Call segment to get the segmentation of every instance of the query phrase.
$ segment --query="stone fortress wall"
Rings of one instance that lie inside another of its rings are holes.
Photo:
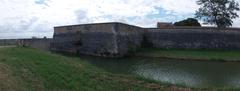
[[[147,29],[147,32],[145,33],[148,43],[153,46],[151,47],[158,48],[165,48],[184,49],[211,49],[230,50],[240,50],[240,31],[233,30],[225,31],[220,31],[211,29],[159,29],[155,28],[157,29]]]
[[[65,52],[77,54],[83,54],[99,56],[110,56],[108,57],[122,56],[128,53],[128,51],[138,49],[141,45],[142,37],[143,33],[142,28],[121,23],[103,23],[99,24],[87,24],[81,25],[67,26],[55,27],[54,29],[54,33],[53,40],[51,46],[51,51],[61,52]]]
[[[51,50],[56,51],[60,51],[73,53],[78,54],[83,54],[99,56],[111,56],[109,57],[118,56],[123,56],[136,50],[143,47],[164,48],[169,49],[167,48],[188,49],[209,49],[232,50],[240,50],[240,29],[236,28],[229,28],[226,30],[218,31],[217,28],[207,27],[182,27],[160,28],[143,28],[131,25],[120,23],[114,22],[112,23],[105,23],[91,24],[75,25],[55,27],[55,31],[52,45]]]
[[[86,24],[78,25],[60,26],[54,28],[54,34],[52,39],[20,39],[4,40],[0,40],[0,46],[9,45],[22,45],[40,49],[45,50],[49,50],[55,52],[63,52],[75,54],[81,54],[98,56],[109,57],[121,57],[128,54],[133,52],[140,48],[145,47],[161,48],[188,49],[209,49],[232,50],[240,50],[240,29],[236,28],[228,28],[227,30],[223,30],[219,31],[215,28],[201,27],[183,27],[161,28],[143,28],[136,26],[115,22],[110,23],[106,23]]]

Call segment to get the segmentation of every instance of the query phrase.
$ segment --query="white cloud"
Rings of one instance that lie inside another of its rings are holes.
[[[177,15],[180,14],[190,14],[194,12],[196,11],[194,10],[196,10],[200,7],[196,4],[196,0],[177,0],[179,1],[173,0],[161,0],[160,2],[162,3],[159,3],[161,7],[167,10],[167,11],[171,11],[177,14]]]
[[[2,12],[0,15],[0,31],[1,35],[0,38],[19,38],[35,36],[43,37],[44,36],[52,37],[53,31],[54,26],[74,24],[85,23],[108,22],[113,22],[113,21],[129,23],[132,24],[146,27],[150,27],[150,26],[154,27],[157,21],[167,21],[172,22],[173,18],[180,19],[186,16],[188,17],[195,12],[198,7],[196,4],[196,0],[177,0],[179,1],[173,0],[35,0],[0,0],[0,11]],[[164,9],[166,14],[172,15],[173,16],[157,17],[148,17],[148,15],[159,14],[159,8]],[[234,25],[235,26],[240,26],[239,18]],[[129,19],[129,17],[136,17],[133,19]]]

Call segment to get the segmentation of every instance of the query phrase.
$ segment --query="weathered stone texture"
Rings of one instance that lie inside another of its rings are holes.
[[[54,34],[53,38],[54,37],[52,42],[51,45],[50,49],[51,51],[66,52],[76,53],[77,50],[75,50],[77,46],[76,45],[72,45],[78,42],[79,41],[81,40],[79,38],[78,40],[78,35],[77,33],[73,33],[69,32],[70,33],[64,33]]]
[[[115,56],[113,55],[118,54],[117,45],[115,42],[115,36],[117,36],[112,33],[97,32],[93,32],[91,33],[84,33],[81,35],[79,36],[81,36],[81,40],[82,44],[78,49],[78,53],[85,54],[95,55],[100,56]]]
[[[52,39],[48,39],[43,38],[39,39],[19,39],[20,44],[19,42],[18,44],[22,46],[27,46],[38,49],[48,51],[50,47],[50,42],[51,44]]]
[[[152,46],[148,46],[146,47],[165,48],[170,48],[193,49],[225,49],[227,50],[240,49],[240,36],[239,38],[240,33],[238,29],[232,28],[228,28],[234,30],[230,31],[217,31],[216,28],[174,28],[158,29],[142,28],[135,26],[125,24],[121,23],[101,23],[99,24],[90,24],[67,26],[57,27],[53,28],[55,29],[53,40],[51,46],[51,51],[58,51],[79,54],[83,54],[99,56],[105,56],[110,57],[123,56],[130,53],[142,47],[144,43],[148,43]]]
[[[52,51],[59,51],[73,53],[83,54],[99,56],[115,57],[116,56],[123,56],[127,54],[128,50],[133,49],[140,47],[141,37],[142,37],[141,28],[120,23],[104,23],[100,24],[92,24],[78,25],[70,26],[56,27],[55,30],[54,36],[51,48]]]
[[[121,57],[125,55],[129,54],[142,47],[166,48],[185,49],[213,49],[236,50],[240,50],[240,30],[237,28],[229,28],[224,31],[217,31],[217,28],[207,27],[183,27],[161,28],[143,28],[135,26],[125,24],[121,23],[101,23],[97,24],[91,24],[75,25],[56,27],[54,29],[54,34],[53,39],[14,39],[0,40],[0,46],[15,45],[27,46],[44,50],[47,50],[59,52],[63,52],[77,54],[81,54],[98,56],[109,57]]]
[[[118,24],[117,30],[118,30],[117,32],[118,36],[117,34],[117,38],[116,42],[117,40],[118,50],[120,54],[121,52],[121,55],[124,55],[128,53],[132,53],[131,52],[136,50],[141,47],[141,45],[143,38],[143,34],[144,32],[142,28],[134,26],[123,24]]]
[[[189,29],[149,29],[145,34],[146,37],[147,35],[147,41],[151,43],[152,45],[152,47],[159,48],[171,48],[190,49],[216,49],[233,50],[240,49],[240,32],[238,31],[213,31],[197,29],[193,30]]]

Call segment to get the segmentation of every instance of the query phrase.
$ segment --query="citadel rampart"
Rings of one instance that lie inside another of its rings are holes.
[[[223,31],[203,29],[159,29],[155,28],[157,29],[147,29],[147,32],[145,33],[148,43],[153,46],[151,47],[158,48],[168,48],[187,49],[211,49],[230,50],[240,50],[240,31],[228,30],[230,31]]]
[[[108,56],[113,57],[118,56],[122,56],[128,53],[129,51],[134,50],[140,47],[143,35],[143,29],[139,27],[127,25],[128,24],[116,23],[103,23],[99,24],[89,24],[79,25],[69,26],[55,27],[54,30],[54,34],[53,41],[51,46],[51,50],[53,51],[62,52],[66,52],[79,54],[83,54],[99,56]]]
[[[164,48],[169,48],[192,49],[209,49],[232,50],[240,50],[240,32],[238,28],[229,28],[225,30],[218,31],[217,28],[209,27],[183,27],[161,28],[142,28],[135,26],[125,24],[121,23],[101,23],[99,24],[89,24],[77,25],[69,26],[55,27],[55,30],[53,40],[51,47],[51,50],[54,51],[66,52],[78,54],[83,54],[99,56],[111,56],[109,57],[118,56],[123,56],[136,50],[143,47]],[[147,44],[149,46],[144,46]]]
[[[138,49],[143,47],[164,48],[187,49],[208,49],[231,50],[240,50],[240,28],[228,28],[224,30],[218,31],[217,28],[209,27],[183,27],[161,28],[143,28],[131,25],[120,23],[115,22],[113,23],[104,23],[90,24],[74,25],[55,27],[54,32],[53,39],[20,39],[4,40],[0,40],[0,46],[9,45],[19,45],[28,46],[44,50],[48,50],[56,52],[63,52],[77,54],[81,54],[98,56],[111,57],[121,57],[130,53]]]

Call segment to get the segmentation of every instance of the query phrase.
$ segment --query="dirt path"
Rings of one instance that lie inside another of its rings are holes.
[[[11,70],[10,72],[9,66],[8,66],[4,64],[0,63],[0,91],[15,91],[16,89],[16,85],[17,83],[16,82],[11,75]]]

